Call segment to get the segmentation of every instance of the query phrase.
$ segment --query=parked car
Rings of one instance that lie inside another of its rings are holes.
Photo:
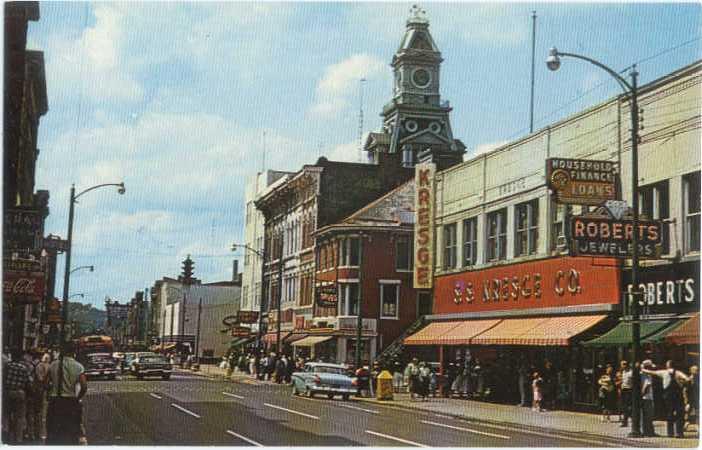
[[[311,398],[318,393],[326,394],[330,400],[336,395],[341,395],[344,400],[348,400],[349,396],[357,392],[356,381],[348,375],[348,370],[346,366],[338,364],[309,362],[305,364],[303,371],[295,372],[292,375],[292,389],[293,395],[298,395],[303,394]]]
[[[116,379],[117,369],[117,363],[110,353],[94,353],[86,355],[85,360],[85,373],[87,377],[95,377],[104,376],[111,380]]]
[[[131,364],[131,371],[138,379],[142,379],[146,376],[159,376],[166,381],[170,378],[172,370],[172,366],[168,360],[163,356],[156,354],[150,354],[148,355],[136,357]]]

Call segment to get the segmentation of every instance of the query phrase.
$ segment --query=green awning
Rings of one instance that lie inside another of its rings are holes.
[[[629,345],[633,342],[632,333],[632,326],[631,322],[620,322],[616,327],[599,337],[583,343],[585,347],[613,347]],[[671,325],[671,321],[667,320],[640,321],[640,337],[642,342],[647,342],[645,340]]]
[[[673,320],[669,325],[663,328],[651,335],[642,340],[643,343],[652,343],[656,344],[663,343],[665,339],[668,335],[679,327],[684,323],[684,320]]]
[[[248,342],[253,338],[250,337],[241,337],[233,339],[230,342],[230,347],[235,347],[240,346]]]

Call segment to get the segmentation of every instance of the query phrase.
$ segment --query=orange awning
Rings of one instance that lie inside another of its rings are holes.
[[[700,314],[696,313],[693,317],[690,318],[666,336],[665,341],[667,343],[675,345],[699,345],[700,339],[699,334],[700,324],[699,322]]]
[[[572,316],[541,318],[507,319],[471,340],[471,344],[484,345],[515,345],[544,346],[557,345],[564,346],[569,345],[570,338],[585,331],[607,317],[606,315],[594,315],[589,316]]]
[[[493,319],[491,320],[469,320],[461,322],[458,326],[452,329],[443,335],[439,337],[435,343],[437,345],[467,345],[471,343],[472,339],[495,326],[502,320],[498,319]]]
[[[462,324],[462,321],[452,321],[448,322],[433,322],[420,330],[416,333],[404,339],[404,345],[435,345],[436,341],[442,336]]]

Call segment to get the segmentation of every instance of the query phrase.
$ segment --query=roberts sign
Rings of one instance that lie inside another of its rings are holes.
[[[414,289],[430,289],[433,284],[433,239],[435,190],[434,185],[435,165],[431,163],[423,163],[415,166],[415,234],[414,257]]]

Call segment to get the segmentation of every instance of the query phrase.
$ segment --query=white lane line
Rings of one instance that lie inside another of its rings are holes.
[[[189,410],[174,403],[171,403],[171,406],[196,418],[200,419],[202,417],[201,416]]]
[[[472,429],[454,426],[435,422],[427,421],[422,420],[421,423],[436,426],[472,433],[494,437],[502,439],[506,439],[508,440],[512,438],[509,436],[502,435],[486,432],[480,431]]]
[[[317,420],[319,420],[319,417],[312,415],[285,408],[275,405],[267,403],[264,403],[264,405],[273,408],[277,409],[291,413],[306,417]]]
[[[223,395],[239,399],[244,399],[244,397],[239,395],[224,391],[222,393]]]
[[[149,395],[154,398],[159,400],[163,398],[162,397],[154,393],[150,393]]]
[[[358,407],[350,405],[344,404],[340,405],[337,406],[339,406],[351,409],[357,410],[374,414],[378,414],[381,412],[376,410],[371,410]]]
[[[429,447],[426,445],[415,442],[407,440],[393,436],[376,432],[371,431],[369,430],[365,430],[366,433],[377,436],[403,443],[420,447]]]
[[[244,436],[234,432],[230,430],[226,430],[226,434],[227,433],[238,438],[243,440],[254,445],[254,446],[263,447],[263,445],[255,441]]]

